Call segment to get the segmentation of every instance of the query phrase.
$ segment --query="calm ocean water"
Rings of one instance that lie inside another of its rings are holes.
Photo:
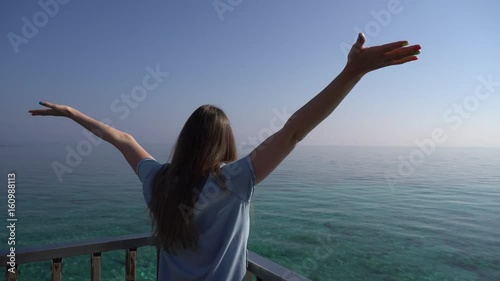
[[[388,171],[396,173],[401,160],[397,156],[407,157],[414,148],[299,146],[272,175],[256,188],[254,200],[254,212],[249,249],[315,280],[500,280],[500,149],[439,148],[411,173],[390,187],[384,175]],[[72,172],[63,175],[63,181],[59,182],[51,166],[52,161],[65,162],[65,145],[50,144],[0,147],[0,169],[6,183],[7,172],[15,172],[17,184],[17,224],[16,233],[17,247],[41,245],[109,236],[149,232],[150,228],[146,207],[142,196],[140,182],[120,154],[107,144],[99,144]],[[89,280],[90,265],[88,256],[64,259],[63,280]],[[103,280],[124,280],[124,252],[103,253]],[[155,280],[155,250],[149,246],[138,251],[138,280]],[[46,261],[21,266],[21,281],[50,280],[50,262]],[[165,161],[171,151],[160,145],[145,145],[158,160]],[[2,209],[0,219],[6,224],[7,215],[6,188],[0,195]],[[1,250],[7,250],[6,238],[8,234],[5,226],[1,234]]]

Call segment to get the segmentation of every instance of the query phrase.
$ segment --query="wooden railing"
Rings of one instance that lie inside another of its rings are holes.
[[[126,257],[125,272],[125,281],[136,281],[136,272],[137,248],[148,246],[155,246],[156,240],[149,233],[134,235],[104,238],[88,241],[83,241],[71,243],[54,245],[18,250],[15,254],[15,265],[14,270],[10,270],[9,259],[7,256],[10,252],[2,251],[0,261],[1,266],[6,266],[6,281],[18,281],[20,273],[20,265],[28,263],[47,260],[51,260],[52,278],[53,281],[62,281],[63,259],[69,257],[83,255],[89,255],[91,265],[90,280],[95,281],[101,281],[101,253],[119,250],[125,250]],[[312,281],[282,266],[252,252],[249,251],[248,256],[247,280],[252,280],[255,275],[257,280],[268,281]],[[157,252],[157,264],[159,260],[159,252]]]

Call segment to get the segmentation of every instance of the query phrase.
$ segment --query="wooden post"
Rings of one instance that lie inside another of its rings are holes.
[[[9,281],[18,281],[19,275],[19,270],[17,265],[16,264],[14,268],[12,268],[9,266],[6,267],[6,280]]]
[[[52,259],[52,267],[51,265],[52,271],[52,281],[62,281],[62,258],[56,258]]]
[[[127,249],[126,254],[126,281],[136,281],[136,263],[137,253],[136,248],[130,248],[132,249]]]
[[[101,281],[101,253],[93,253],[91,256],[91,281]]]

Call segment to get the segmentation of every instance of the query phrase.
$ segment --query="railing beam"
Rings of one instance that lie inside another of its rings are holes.
[[[49,260],[54,257],[63,258],[82,255],[88,255],[93,253],[102,252],[100,253],[118,250],[123,250],[129,248],[136,248],[155,245],[156,242],[150,233],[145,233],[116,237],[108,237],[91,240],[49,245],[37,247],[30,247],[16,250],[16,264],[21,264],[33,262]],[[7,259],[8,251],[0,251],[0,266],[5,266],[8,260]]]

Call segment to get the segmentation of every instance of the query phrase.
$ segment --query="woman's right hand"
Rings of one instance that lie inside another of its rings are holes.
[[[361,76],[371,71],[388,66],[403,64],[411,61],[418,60],[416,55],[420,54],[421,45],[416,45],[408,46],[408,41],[399,41],[383,45],[370,47],[364,47],[365,39],[363,34],[359,33],[357,41],[351,49],[348,55],[348,61],[346,67],[347,70]]]
[[[47,109],[43,109],[29,110],[29,114],[30,112],[32,116],[60,116],[69,117],[70,113],[72,109],[71,107],[64,105],[55,104],[48,102],[39,102],[40,105],[47,107]]]

